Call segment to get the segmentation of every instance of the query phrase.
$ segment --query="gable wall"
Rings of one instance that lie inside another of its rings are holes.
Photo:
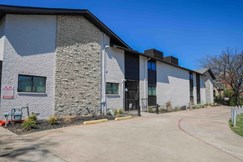
[[[14,86],[14,99],[3,99],[3,93],[1,93],[1,113],[9,112],[13,108],[20,108],[24,106],[29,105],[30,112],[40,113],[39,118],[47,117],[53,114],[54,109],[55,83],[54,79],[55,73],[55,58],[56,22],[56,16],[38,15],[6,15],[5,20],[5,36],[3,56],[2,83],[1,91],[4,86]],[[18,82],[18,74],[41,76],[47,77],[46,84],[46,93],[40,94],[17,92]]]
[[[57,16],[57,46],[56,69],[56,94],[55,98],[56,102],[55,110],[55,114],[60,115],[77,115],[85,113],[85,108],[95,109],[99,108],[100,98],[101,84],[101,50],[103,42],[103,33],[85,18],[81,16]]]

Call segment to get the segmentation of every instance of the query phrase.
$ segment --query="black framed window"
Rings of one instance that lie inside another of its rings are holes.
[[[18,78],[18,92],[28,92],[41,93],[45,93],[46,91],[46,77],[37,76],[25,75],[19,75]]]
[[[106,94],[118,94],[119,84],[117,83],[106,83]]]
[[[200,76],[198,73],[196,76],[196,85],[197,89],[196,87],[197,91],[197,104],[200,104],[201,100],[200,91],[200,83],[201,85],[200,80]]]
[[[148,64],[148,70],[151,70],[156,71],[156,62],[154,61],[150,61],[149,59]]]
[[[156,61],[154,60],[149,60],[147,64],[148,64],[148,80],[149,86],[156,86],[157,82],[157,78],[156,65]]]
[[[148,106],[154,106],[157,104],[157,100],[156,97],[157,99],[156,94],[156,87],[154,86],[149,86],[148,89]]]
[[[156,96],[156,87],[148,87],[148,96]]]
[[[190,90],[190,100],[193,101],[193,86],[194,88],[193,79],[193,74],[191,71],[189,74]]]
[[[147,62],[148,66],[148,105],[151,106],[155,106],[157,103],[156,89],[157,79],[156,65],[156,61],[151,59]]]

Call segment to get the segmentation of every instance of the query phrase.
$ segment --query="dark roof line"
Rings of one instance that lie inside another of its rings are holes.
[[[88,20],[105,33],[110,37],[112,41],[113,47],[117,48],[139,55],[153,59],[164,63],[181,69],[199,74],[202,74],[199,72],[175,65],[164,61],[164,60],[154,57],[144,54],[134,50],[128,45],[112,31],[109,28],[87,9],[72,9],[54,8],[34,7],[21,6],[1,5],[0,6],[0,21],[4,16],[6,14],[22,14],[27,15],[31,14],[42,15],[81,15],[88,19]]]
[[[213,79],[214,81],[216,78],[214,74],[211,69],[212,68],[209,68],[209,72]]]
[[[208,71],[211,76],[213,79],[214,81],[216,78],[214,74],[211,69],[212,68],[204,68],[206,69],[202,69],[196,70],[196,71],[202,74],[204,74]]]
[[[108,35],[114,43],[118,44],[129,49],[131,49],[132,48],[128,45],[120,38],[110,29],[93,14],[88,10],[86,9],[72,9],[52,8],[46,8],[36,7],[16,6],[4,5],[0,5],[0,19],[2,16],[3,18],[5,14],[24,14],[29,15],[27,14],[46,15],[81,15],[85,17],[86,18],[97,27],[102,31]]]
[[[161,62],[174,67],[182,69],[187,71],[196,73],[197,74],[204,75],[199,72],[185,68],[171,63],[167,62],[162,59],[150,56],[151,55],[147,55],[143,53],[141,53],[137,51],[130,49],[125,48],[117,45],[112,45],[112,47],[119,49],[135,54],[140,55],[145,57],[150,58],[157,61]]]

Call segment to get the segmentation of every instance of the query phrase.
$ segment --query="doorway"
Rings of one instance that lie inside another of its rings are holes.
[[[125,83],[125,111],[138,110],[139,104],[139,82],[134,80],[127,80]]]

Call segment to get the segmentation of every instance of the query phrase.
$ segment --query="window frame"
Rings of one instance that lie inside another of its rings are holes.
[[[106,95],[119,95],[119,83],[110,82],[106,82],[106,90]],[[107,93],[108,92],[107,89],[107,84],[110,84],[111,86],[111,90],[112,92],[111,93]],[[117,93],[114,93],[114,91],[113,86],[116,85],[117,85]]]
[[[197,99],[197,104],[200,104],[201,102],[201,80],[199,79],[201,79],[199,74],[196,74],[196,85]]]
[[[193,73],[191,72],[189,72],[189,79],[190,89],[189,87],[190,91],[190,97],[193,97],[194,86],[194,82]]]
[[[29,93],[42,94],[46,94],[47,90],[46,81],[47,83],[47,77],[43,76],[30,75],[22,74],[18,74],[18,84],[17,92],[20,93]],[[19,89],[20,84],[19,82],[20,82],[19,78],[21,77],[30,77],[31,79],[31,90],[29,91],[20,91],[20,87]],[[40,78],[45,79],[44,92],[38,92],[34,91],[34,78]]]
[[[148,86],[148,96],[157,96],[157,93],[156,86]],[[151,93],[150,94],[150,92],[151,92]],[[155,92],[155,93],[154,94],[154,92]]]
[[[149,60],[147,63],[148,70],[156,71],[157,69],[156,65],[156,61],[151,60],[153,61]]]

